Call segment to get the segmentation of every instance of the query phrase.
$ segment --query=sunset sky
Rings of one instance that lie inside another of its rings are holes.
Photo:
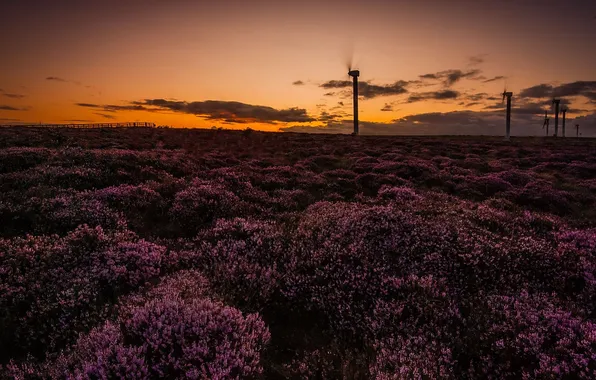
[[[274,0],[160,1],[150,0],[54,1],[7,0],[0,2],[0,124],[141,121],[178,127],[225,128],[325,132],[347,132],[351,131],[352,105],[347,66],[350,59],[361,72],[360,131],[371,134],[502,134],[505,125],[501,97],[505,85],[515,93],[512,134],[543,135],[544,109],[552,114],[551,97],[560,95],[568,106],[568,124],[580,123],[584,136],[596,136],[596,0],[450,0],[365,0],[310,0],[292,1]]]

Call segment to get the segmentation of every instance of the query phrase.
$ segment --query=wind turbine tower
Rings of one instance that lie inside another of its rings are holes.
[[[506,120],[506,134],[505,139],[508,140],[510,139],[511,119],[511,110],[513,92],[507,92],[506,89],[503,93],[503,102],[507,97]]]
[[[543,129],[547,128],[546,129],[546,135],[548,138],[549,134],[549,128],[550,118],[549,120],[547,112],[545,109],[545,121],[544,119]]]
[[[552,103],[555,105],[555,131],[554,136],[557,137],[558,135],[558,125],[559,115],[560,99],[553,99]]]
[[[566,114],[568,109],[565,107],[563,107],[562,110],[562,117],[563,115],[562,124],[562,137],[565,137],[566,133]]]
[[[354,130],[353,134],[358,136],[359,132],[358,108],[358,78],[360,74],[360,70],[350,70],[347,74],[353,78],[353,98],[354,120]]]
[[[575,125],[576,129],[576,137],[579,137],[579,129],[580,125],[578,124]]]

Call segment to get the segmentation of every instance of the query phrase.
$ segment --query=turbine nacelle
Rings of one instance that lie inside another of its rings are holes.
[[[360,73],[360,71],[358,70],[350,70],[348,73],[348,75],[355,78],[359,77]]]

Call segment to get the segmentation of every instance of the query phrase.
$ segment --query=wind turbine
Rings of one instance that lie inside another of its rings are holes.
[[[348,75],[353,78],[353,102],[354,124],[354,130],[353,135],[359,135],[359,129],[358,106],[358,78],[361,71],[352,69],[351,64],[348,67]]]
[[[563,119],[562,120],[562,137],[565,137],[566,133],[566,114],[568,110],[566,107],[563,107],[562,110]]]
[[[554,136],[557,137],[558,135],[558,121],[559,115],[560,99],[553,98],[552,103],[555,107],[555,131]]]
[[[545,110],[545,118],[543,126],[543,128],[544,130],[546,126],[546,136],[550,135],[549,134],[549,125],[550,119],[548,117],[547,110]]]
[[[503,98],[502,102],[504,102],[506,97],[507,98],[506,119],[506,134],[505,139],[508,140],[510,139],[511,116],[511,108],[513,92],[507,92],[506,88],[505,87],[503,94]]]
[[[580,125],[578,124],[575,125],[576,129],[576,137],[579,137],[579,129]]]

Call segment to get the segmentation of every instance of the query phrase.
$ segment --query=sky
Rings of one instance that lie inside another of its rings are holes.
[[[596,135],[596,0],[413,0],[299,0],[219,0],[215,1],[151,0],[77,0],[3,0],[0,4],[0,124],[151,122],[176,127],[252,129],[275,131],[350,133],[352,129],[352,92],[347,72],[349,67],[360,69],[360,129],[363,134],[503,134],[505,120],[502,90],[513,91],[512,135],[544,135],[544,111],[551,117],[550,133],[554,132],[553,96],[559,97],[567,110],[567,135],[574,134],[577,123],[583,136]]]

